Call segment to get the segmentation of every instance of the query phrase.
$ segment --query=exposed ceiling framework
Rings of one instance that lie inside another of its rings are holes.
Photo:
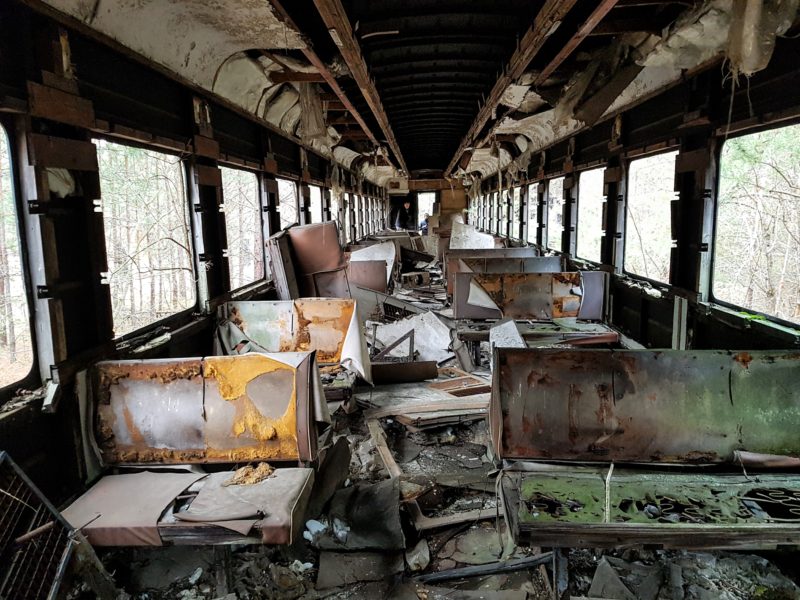
[[[220,96],[301,140],[322,154],[357,169],[362,176],[380,185],[399,175],[392,162],[409,178],[461,177],[479,179],[501,170],[524,171],[535,153],[681,80],[682,73],[720,58],[727,49],[734,0],[536,0],[316,0],[137,1],[118,0],[26,0],[47,4],[198,86]],[[315,135],[308,135],[310,94],[322,103]],[[796,0],[790,1],[785,11],[796,10]]]
[[[378,151],[382,143],[375,134],[381,130],[368,109],[363,115],[338,83],[330,66],[322,60],[286,15],[266,1],[252,0],[227,0],[223,3],[200,0],[133,2],[125,0],[41,0],[41,4],[46,5],[94,31],[115,41],[150,62],[260,118],[322,154],[335,159],[334,149],[342,145],[363,159],[359,163],[375,166],[361,174],[380,186],[397,173],[388,160],[386,150]],[[311,137],[303,128],[301,89],[309,84],[313,96],[319,100],[324,122],[322,130]],[[35,6],[39,0],[30,0]]]
[[[573,0],[511,0],[502,4],[488,0],[296,0],[291,8],[296,24],[316,50],[324,46],[329,63],[340,54],[350,70],[337,79],[361,111],[374,113],[389,146],[407,162],[411,177],[427,177],[469,172],[470,159],[475,151],[498,142],[496,128],[509,118],[517,120],[555,108],[575,75],[585,70],[597,56],[612,52],[628,60],[629,50],[654,33],[660,33],[702,0],[604,0],[592,3]],[[506,131],[507,153],[515,157],[531,147],[524,139],[514,144],[513,131]],[[484,175],[489,162],[481,152],[482,158],[476,173]],[[619,59],[614,67],[624,66]]]

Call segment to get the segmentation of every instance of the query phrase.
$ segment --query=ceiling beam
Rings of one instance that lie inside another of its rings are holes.
[[[517,48],[508,63],[508,67],[498,79],[475,120],[469,130],[460,143],[456,152],[445,170],[446,175],[452,173],[462,154],[484,127],[497,107],[503,95],[510,85],[518,79],[549,38],[555,31],[577,0],[547,0],[522,38]]]
[[[320,73],[316,72],[312,73],[308,72],[286,71],[272,71],[268,73],[270,80],[274,83],[299,82],[325,82],[324,76]]]
[[[341,140],[364,140],[368,139],[367,135],[363,131],[355,130],[345,130],[347,131],[340,132]]]
[[[404,172],[409,172],[377,90],[371,78],[351,25],[340,0],[313,0],[317,9],[347,65],[353,77],[383,132],[390,147]]]
[[[356,125],[358,124],[356,120],[350,116],[344,115],[330,120],[326,123],[331,126],[342,125]]]
[[[380,144],[358,111],[342,89],[334,77],[323,62],[313,50],[310,44],[307,40],[302,51],[307,60],[319,71],[337,99],[341,102],[350,114],[355,118],[366,138],[376,147]],[[286,25],[295,31],[301,32],[282,5],[280,0],[270,0],[278,18]]]
[[[533,85],[536,86],[540,85],[567,59],[583,40],[598,26],[601,21],[614,7],[619,0],[602,0],[576,32],[539,74],[534,81]]]

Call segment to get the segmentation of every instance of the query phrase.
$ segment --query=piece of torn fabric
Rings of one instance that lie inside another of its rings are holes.
[[[281,487],[282,480],[276,474],[272,477],[255,484],[225,485],[235,473],[227,471],[208,475],[202,488],[186,510],[175,513],[176,518],[183,521],[202,522],[241,520],[252,520],[253,523],[268,513],[270,500],[274,495],[274,488]]]
[[[64,511],[63,515],[72,526],[81,530],[93,546],[161,546],[162,541],[158,531],[158,521],[162,513],[181,492],[206,475],[195,473],[145,472],[107,476],[101,478],[97,483]]]
[[[237,325],[226,319],[218,323],[215,337],[214,338],[214,354],[218,356],[244,354],[251,352],[267,353],[269,350],[258,344],[243,332]]]
[[[298,526],[313,484],[313,470],[306,468],[280,468],[269,478],[256,484],[228,486],[223,485],[231,476],[233,472],[222,472],[209,475],[199,493],[186,510],[174,514],[177,520],[187,523],[203,523],[224,527],[246,536],[254,527],[262,530],[262,538],[267,538],[272,529],[292,532]],[[272,540],[265,543],[284,543]]]
[[[374,484],[358,483],[350,487],[337,491],[332,498],[328,515],[331,523],[339,522],[341,526],[330,529],[319,541],[319,548],[326,550],[378,550],[384,552],[391,550],[405,550],[405,541],[400,521],[399,508],[400,497],[399,488],[399,479],[393,478]]]

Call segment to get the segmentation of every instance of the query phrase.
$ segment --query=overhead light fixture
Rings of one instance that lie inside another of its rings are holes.
[[[331,28],[330,30],[329,28],[329,33],[334,43],[337,47],[341,48],[343,47],[343,43],[336,29],[335,28]]]

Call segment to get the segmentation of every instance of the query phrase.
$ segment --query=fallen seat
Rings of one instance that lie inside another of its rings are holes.
[[[62,513],[73,526],[81,529],[94,546],[161,545],[165,543],[202,544],[238,542],[290,544],[301,529],[315,476],[311,466],[317,455],[317,423],[330,420],[321,390],[314,352],[219,357],[101,362],[93,369],[91,391],[95,406],[93,420],[96,448],[103,464],[120,472],[104,476]],[[259,476],[238,484],[240,473],[232,468],[247,463],[260,463]],[[216,472],[208,474],[201,467],[214,463]]]

